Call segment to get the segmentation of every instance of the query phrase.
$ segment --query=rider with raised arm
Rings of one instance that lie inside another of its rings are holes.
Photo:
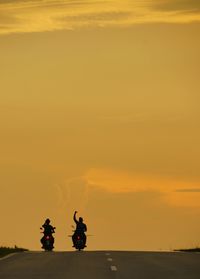
[[[83,240],[85,246],[86,248],[86,237],[85,232],[87,231],[87,227],[85,223],[83,223],[83,218],[81,217],[80,216],[78,221],[76,217],[77,211],[75,211],[74,214],[73,219],[76,224],[76,229],[72,237],[73,243],[73,247],[75,247],[75,244],[76,238],[79,234]]]

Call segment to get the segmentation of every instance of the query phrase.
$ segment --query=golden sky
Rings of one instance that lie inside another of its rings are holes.
[[[57,228],[56,239],[56,249],[71,249],[71,243],[67,235],[71,233],[72,213],[77,209],[88,225],[90,237],[89,236],[88,249],[107,249],[146,250],[169,249],[199,245],[200,225],[200,169],[199,164],[200,146],[200,113],[199,109],[200,95],[199,71],[200,65],[200,1],[190,0],[128,1],[124,0],[96,1],[85,0],[58,1],[48,0],[40,1],[2,0],[0,4],[0,141],[0,173],[1,245],[20,245],[32,249],[40,249],[39,236],[39,228],[45,218],[49,217]]]
[[[35,32],[62,30],[73,30],[78,28],[93,27],[107,27],[116,26],[120,27],[124,26],[126,27],[133,24],[150,23],[187,23],[200,21],[200,5],[198,0],[149,0],[145,1],[123,0],[110,0],[106,1],[102,0],[56,0],[29,0],[25,1],[19,0],[2,0],[0,4],[0,15],[1,21],[0,30],[0,34]]]

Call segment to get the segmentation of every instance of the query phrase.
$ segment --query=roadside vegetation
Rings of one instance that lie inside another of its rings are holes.
[[[175,251],[184,252],[200,252],[200,248],[198,247],[194,248],[182,249],[173,250]]]
[[[21,252],[28,251],[28,249],[22,248],[20,248],[16,246],[12,247],[14,248],[10,247],[5,247],[1,246],[0,249],[0,257],[3,257],[7,255],[12,253]]]

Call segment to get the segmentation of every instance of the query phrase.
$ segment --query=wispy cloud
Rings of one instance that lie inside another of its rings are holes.
[[[177,1],[171,0],[158,0],[153,2],[155,2],[154,8],[155,7],[160,10],[165,11],[176,11],[193,12],[200,12],[200,1],[198,0],[175,0]]]
[[[52,0],[34,0],[36,1],[30,0],[25,1],[21,0],[4,0],[0,2],[0,34],[38,32],[74,29],[78,28],[118,26],[127,26],[140,23],[153,23],[157,22],[182,23],[197,21],[200,21],[200,6],[199,1],[186,1],[171,1],[173,0],[159,1],[151,0],[147,1],[125,0],[121,1],[117,0],[111,0],[107,1],[101,0],[60,0],[56,1]]]
[[[155,192],[160,193],[161,200],[171,206],[190,207],[200,207],[200,187],[199,182],[189,181],[185,181],[169,177],[161,177],[148,174],[136,174],[125,172],[107,169],[90,169],[85,175],[85,180],[90,187],[97,187],[104,190],[109,192],[118,194],[127,193],[150,192]]]
[[[200,188],[197,188],[193,189],[177,189],[176,192],[180,192],[181,194],[181,192],[184,193],[199,193],[200,192]]]

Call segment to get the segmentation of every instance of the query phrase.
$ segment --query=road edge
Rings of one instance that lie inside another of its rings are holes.
[[[17,254],[17,252],[13,253],[11,253],[5,256],[1,257],[0,256],[0,261],[4,260],[13,256]]]

